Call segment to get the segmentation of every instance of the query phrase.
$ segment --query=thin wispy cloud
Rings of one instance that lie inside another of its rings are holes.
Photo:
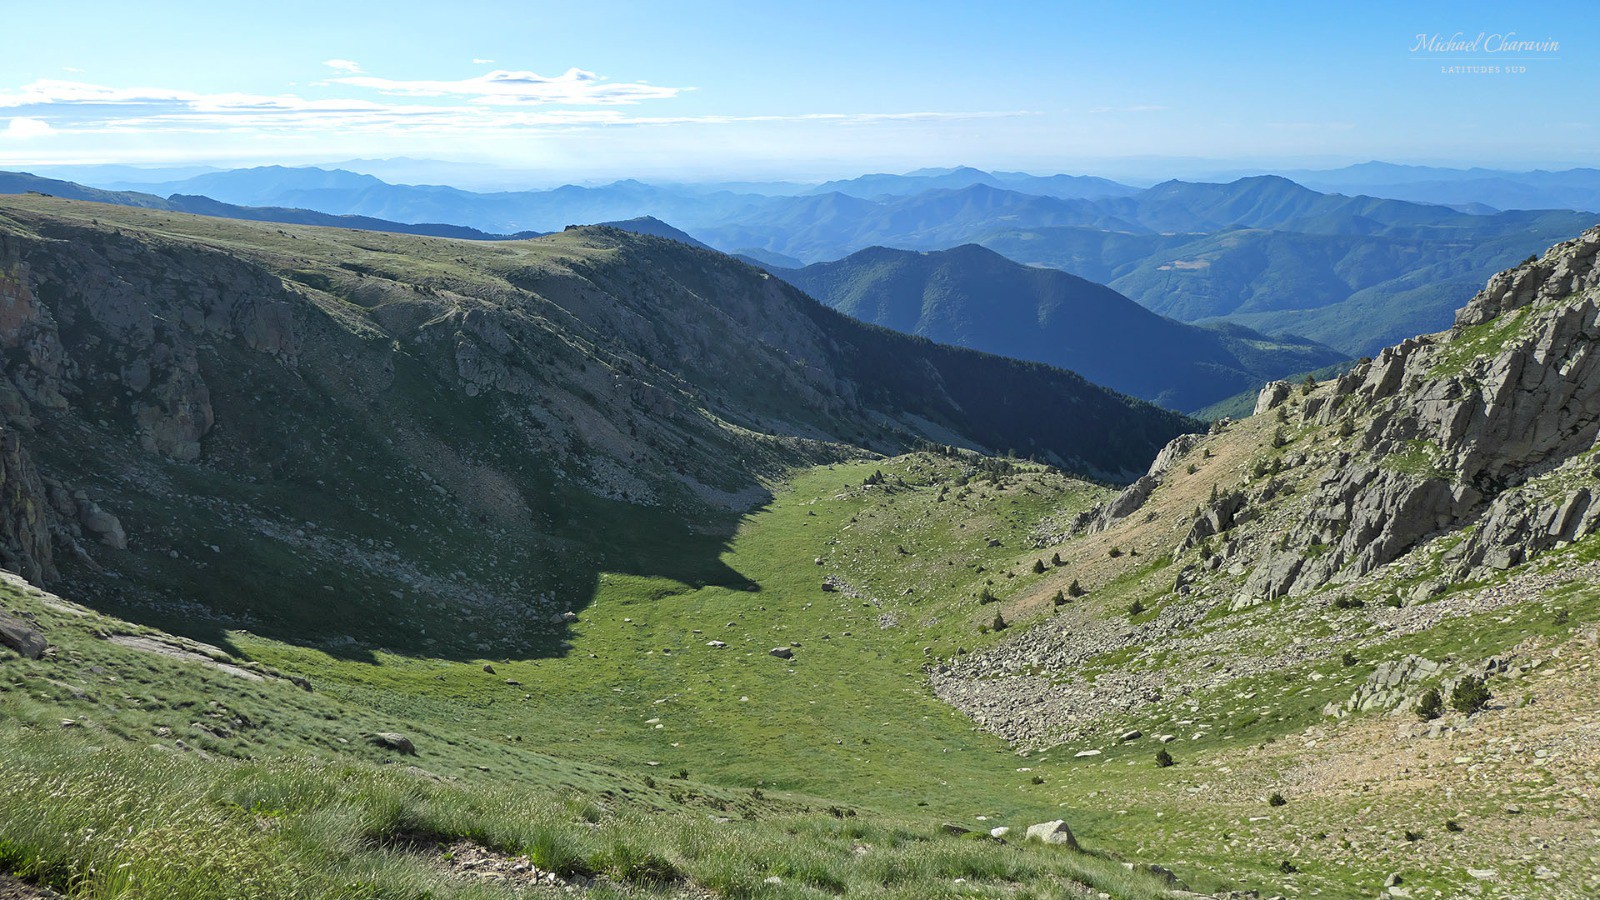
[[[492,72],[480,78],[451,81],[396,81],[366,76],[340,77],[322,84],[375,90],[377,98],[312,98],[296,94],[204,93],[164,88],[120,87],[66,80],[39,80],[0,95],[0,120],[9,117],[12,123],[3,133],[10,138],[58,133],[202,133],[427,132],[435,134],[505,132],[532,129],[563,129],[786,122],[823,122],[859,126],[887,123],[995,118],[1034,115],[1026,111],[815,112],[784,115],[637,115],[618,108],[651,99],[668,99],[682,90],[637,83],[615,84],[576,68],[561,76],[549,79],[529,73]]]
[[[495,60],[491,59],[475,58],[471,62],[476,65],[485,65],[494,64]]]
[[[350,60],[336,58],[323,61],[323,65],[337,72],[348,74],[356,74],[364,71],[360,64]]]
[[[643,82],[613,83],[595,73],[571,67],[559,76],[543,76],[531,71],[496,70],[470,78],[455,80],[399,80],[363,75],[329,79],[334,83],[375,90],[387,95],[423,97],[463,96],[470,102],[489,105],[552,104],[575,105],[607,105],[634,104],[646,100],[669,99],[688,89],[651,85]]]
[[[0,92],[0,110],[45,105],[98,106],[154,105],[186,102],[200,96],[196,93],[179,90],[140,87],[120,88],[75,81],[41,79],[23,86],[13,92]]]
[[[1088,112],[1092,114],[1125,113],[1139,113],[1169,111],[1170,107],[1157,104],[1141,104],[1128,106],[1103,106],[1091,108]]]

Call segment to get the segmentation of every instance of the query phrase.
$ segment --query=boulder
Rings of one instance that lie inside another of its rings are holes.
[[[1283,403],[1289,396],[1292,389],[1289,382],[1280,380],[1272,382],[1263,387],[1259,394],[1252,415],[1257,415],[1270,411]]]
[[[380,732],[372,735],[370,739],[373,744],[406,755],[415,755],[417,751],[412,741],[402,734],[391,732]]]
[[[0,644],[10,648],[29,659],[39,659],[46,649],[48,645],[43,635],[23,620],[0,611]]]
[[[1080,850],[1079,846],[1071,830],[1063,820],[1054,820],[1048,822],[1040,823],[1029,827],[1026,836],[1028,840],[1037,840],[1050,844],[1062,845],[1074,850]]]
[[[785,660],[792,659],[794,655],[792,648],[785,646],[781,646],[769,649],[769,655]]]
[[[1157,455],[1147,472],[1147,476],[1158,480],[1175,466],[1203,440],[1204,436],[1196,432],[1179,436],[1171,440]]]
[[[126,534],[118,518],[103,509],[94,501],[83,500],[79,502],[79,522],[84,530],[96,536],[105,544],[116,549],[126,549],[127,543]]]

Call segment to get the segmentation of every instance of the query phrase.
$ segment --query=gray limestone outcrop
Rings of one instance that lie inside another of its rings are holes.
[[[1108,502],[1079,514],[1072,522],[1070,528],[1071,533],[1095,533],[1106,530],[1118,521],[1138,511],[1162,482],[1166,474],[1199,444],[1203,436],[1197,433],[1180,435],[1169,441],[1157,455],[1146,474],[1136,480]]]
[[[1301,421],[1325,424],[1347,420],[1362,452],[1336,468],[1317,487],[1296,528],[1261,556],[1235,600],[1236,606],[1310,591],[1330,582],[1354,580],[1395,559],[1431,535],[1477,520],[1478,526],[1454,558],[1463,573],[1481,566],[1503,568],[1523,562],[1539,551],[1593,532],[1600,524],[1589,490],[1577,484],[1552,496],[1529,494],[1522,485],[1592,450],[1600,433],[1600,322],[1600,228],[1553,248],[1542,257],[1495,276],[1459,313],[1452,333],[1408,340],[1359,365],[1302,404]],[[1263,389],[1257,411],[1294,406],[1285,385],[1275,384]]]

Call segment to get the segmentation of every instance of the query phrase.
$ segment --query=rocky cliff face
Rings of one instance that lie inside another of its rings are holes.
[[[1406,340],[1329,383],[1298,386],[1276,381],[1260,391],[1255,415],[1277,417],[1278,431],[1241,485],[1221,485],[1194,511],[1176,555],[1214,540],[1219,546],[1205,565],[1235,573],[1235,608],[1359,579],[1432,538],[1472,525],[1445,560],[1456,578],[1520,564],[1539,552],[1600,530],[1600,512],[1591,485],[1600,470],[1594,453],[1600,424],[1600,238],[1598,227],[1496,277],[1461,310],[1451,332]],[[1149,473],[1105,506],[1078,517],[1075,532],[1097,534],[1140,512],[1178,462],[1204,441],[1187,435],[1166,447]],[[1301,450],[1277,451],[1302,433],[1314,439]]]
[[[0,429],[0,567],[16,572],[37,585],[55,576],[51,532],[51,513],[44,486],[14,431]]]
[[[1474,522],[1478,525],[1451,557],[1454,572],[1464,576],[1483,566],[1503,568],[1522,562],[1538,551],[1592,533],[1600,524],[1600,509],[1591,513],[1591,457],[1600,428],[1600,270],[1596,263],[1600,229],[1594,229],[1513,270],[1498,275],[1460,311],[1452,332],[1403,341],[1331,383],[1300,393],[1281,383],[1264,388],[1257,410],[1280,413],[1286,425],[1333,427],[1346,437],[1303,508],[1303,522],[1264,553],[1237,597],[1243,603],[1308,592],[1332,581],[1349,581],[1399,557],[1428,537]]]
[[[1478,655],[1509,650],[1505,636],[1471,631],[1493,621],[1567,622],[1566,596],[1587,597],[1595,579],[1594,540],[1563,555],[1562,549],[1600,531],[1600,227],[1494,278],[1466,305],[1451,331],[1407,340],[1328,383],[1271,384],[1261,392],[1255,416],[1169,443],[1147,476],[1102,506],[1079,516],[1068,533],[1043,535],[1033,552],[1062,558],[1055,583],[1042,582],[1032,600],[1051,609],[1043,622],[982,652],[958,655],[929,666],[934,690],[985,728],[1028,748],[1073,741],[1115,743],[1126,730],[1156,721],[1199,742],[1218,719],[1271,707],[1289,717],[1300,696],[1378,665],[1367,683],[1325,705],[1330,718],[1380,708],[1408,718],[1425,687],[1449,689],[1464,674],[1500,677],[1505,659]],[[1082,598],[1049,598],[1065,582],[1081,587]],[[1028,612],[1026,598],[1003,612],[1010,621]],[[1436,736],[1453,725],[1421,729]]]

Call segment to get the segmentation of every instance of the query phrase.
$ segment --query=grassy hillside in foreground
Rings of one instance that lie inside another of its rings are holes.
[[[1583,698],[1597,676],[1583,643],[1600,615],[1600,594],[1589,584],[1550,589],[1545,601],[1473,612],[1474,585],[1401,614],[1437,624],[1333,642],[1355,620],[1392,613],[1376,597],[1409,591],[1417,575],[1402,572],[1366,587],[1367,607],[1306,618],[1275,604],[1211,617],[1141,648],[1093,650],[1102,632],[1154,628],[1171,601],[1170,515],[1219,475],[1234,470],[1275,425],[1266,415],[1212,440],[1193,474],[1176,478],[1154,521],[1058,545],[1054,525],[1108,493],[1036,468],[989,479],[970,465],[925,455],[819,468],[795,478],[738,529],[722,562],[748,580],[745,590],[606,573],[565,657],[440,660],[360,646],[328,653],[231,631],[237,662],[250,671],[310,676],[314,694],[277,680],[257,684],[122,647],[92,635],[137,630],[98,616],[75,616],[13,592],[0,604],[33,612],[63,649],[59,663],[0,662],[7,718],[31,724],[8,749],[7,770],[58,771],[89,742],[108,747],[109,773],[70,777],[145,800],[200,795],[213,805],[183,826],[243,842],[237,851],[199,842],[225,860],[286,852],[319,861],[309,869],[396,886],[439,880],[439,848],[464,837],[507,854],[569,852],[600,872],[612,856],[653,854],[723,896],[981,896],[1018,890],[1051,897],[1062,865],[1115,896],[1142,896],[1118,863],[1049,856],[937,835],[943,821],[976,831],[1065,817],[1087,849],[1167,866],[1197,890],[1248,887],[1330,897],[1364,897],[1392,871],[1451,896],[1468,866],[1491,866],[1506,882],[1535,884],[1532,868],[1508,870],[1500,835],[1581,835],[1587,807],[1567,790],[1587,758],[1557,721],[1595,722]],[[1078,636],[1087,658],[1062,680],[1111,692],[1063,746],[1017,753],[927,694],[926,666],[988,651],[1030,627]],[[1377,714],[1330,720],[1322,710],[1363,686],[1382,664],[1408,656],[1502,656],[1533,665],[1518,683],[1496,683],[1497,709],[1435,742],[1395,739],[1393,719]],[[1115,700],[1155,672],[1203,672],[1224,660],[1274,659],[1301,639],[1311,644],[1282,665],[1129,710]],[[432,852],[384,850],[378,836],[436,831]],[[1462,754],[1496,767],[1497,787],[1475,800]],[[400,757],[366,741],[390,729],[412,738],[419,755]],[[265,848],[245,839],[257,819],[286,823]],[[1528,768],[1535,748],[1561,748],[1559,767]],[[1552,564],[1579,565],[1597,552],[1592,538]],[[1088,593],[1058,607],[1052,598],[1076,580]],[[1158,769],[1155,748],[1168,748],[1177,765]],[[767,655],[774,646],[792,647],[792,661]],[[998,612],[1010,627],[985,633]],[[1499,742],[1520,733],[1516,754]]]
[[[0,754],[15,788],[0,805],[0,863],[62,887],[81,879],[92,896],[116,895],[123,862],[140,880],[126,896],[202,896],[235,878],[255,896],[282,896],[297,878],[314,894],[500,896],[442,874],[441,850],[463,839],[567,874],[606,873],[618,891],[645,888],[658,873],[671,891],[695,885],[729,897],[1075,895],[1062,877],[1078,879],[1118,897],[1157,896],[1156,882],[1109,860],[1043,848],[958,839],[937,830],[945,819],[975,830],[1067,817],[1089,849],[1107,814],[1094,803],[1081,808],[1020,772],[1016,756],[928,695],[919,670],[929,655],[985,645],[994,607],[974,600],[990,580],[1000,593],[1033,576],[1019,556],[1039,515],[1103,496],[1103,491],[1037,468],[986,484],[968,464],[922,456],[821,468],[800,476],[740,529],[724,561],[750,581],[748,591],[610,574],[574,632],[573,651],[562,658],[445,661],[372,650],[366,660],[308,650],[236,631],[231,658],[10,585],[0,606],[32,614],[58,649],[55,659],[35,663],[0,655]],[[121,633],[227,660],[258,680],[101,638]],[[380,731],[402,731],[418,749],[410,758],[370,743]],[[133,824],[138,840],[61,839],[60,834],[115,834]],[[34,822],[21,811],[54,792],[52,815]],[[305,692],[277,674],[309,676],[315,691]],[[765,652],[780,643],[795,650],[788,662]],[[820,579],[832,575],[841,589],[824,593]],[[919,588],[906,595],[900,585],[914,573]]]

